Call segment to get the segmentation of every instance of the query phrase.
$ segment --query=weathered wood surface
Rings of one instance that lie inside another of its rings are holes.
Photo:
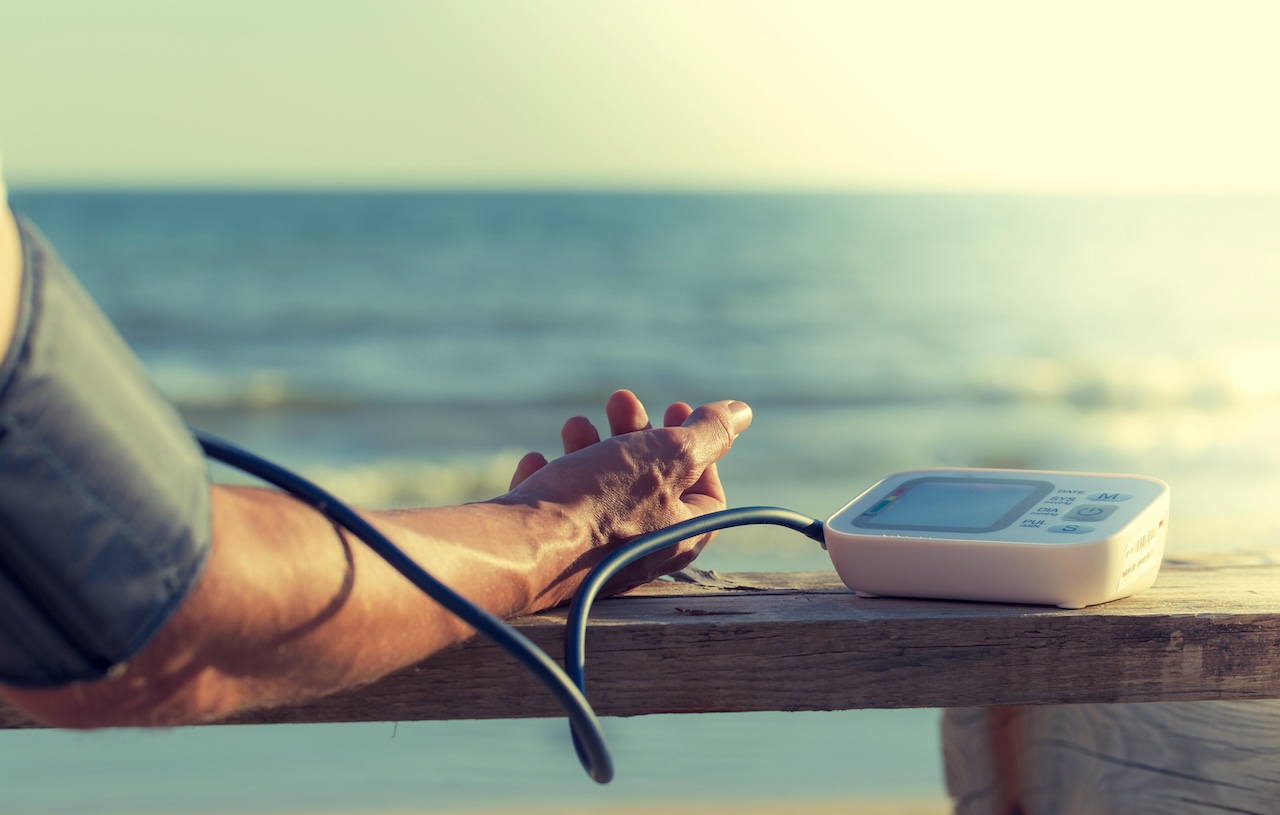
[[[1204,702],[951,709],[944,715],[943,738],[947,783],[956,815],[1219,815],[1226,813],[1280,814],[1280,699],[1241,702],[1209,701]]]
[[[587,649],[589,695],[599,714],[624,716],[676,712],[986,706],[1280,698],[1280,561],[1251,559],[1233,563],[1166,563],[1155,587],[1139,596],[1077,611],[1028,606],[855,597],[830,573],[729,575],[714,585],[655,583],[629,596],[596,603]],[[313,722],[559,716],[558,704],[515,661],[486,641],[476,640],[370,686],[305,705],[239,717],[240,722]],[[562,653],[564,609],[519,619],[518,628],[554,656]],[[0,709],[0,726],[22,727],[26,721],[9,709]]]

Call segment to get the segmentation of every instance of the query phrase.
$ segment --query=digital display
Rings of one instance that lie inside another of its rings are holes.
[[[861,528],[975,533],[995,531],[1009,525],[1050,492],[1054,486],[1045,481],[979,478],[923,477],[906,482],[878,501],[869,509],[854,519],[853,525]]]

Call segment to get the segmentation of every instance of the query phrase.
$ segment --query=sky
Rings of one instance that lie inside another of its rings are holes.
[[[727,0],[458,0],[217,0],[17,0],[0,4],[0,149],[9,186],[540,188],[565,189],[788,189],[1280,193],[1280,108],[1275,102],[1280,50],[1274,47],[1280,4],[1265,2],[1099,2]]]

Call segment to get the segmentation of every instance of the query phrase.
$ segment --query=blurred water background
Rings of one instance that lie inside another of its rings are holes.
[[[18,191],[11,203],[46,232],[188,420],[305,472],[351,502],[372,506],[452,503],[500,494],[525,450],[557,454],[562,420],[582,412],[603,425],[602,402],[613,389],[631,387],[657,416],[669,401],[746,400],[756,419],[721,467],[732,505],[774,504],[825,518],[883,474],[926,465],[993,466],[1142,473],[1167,480],[1174,500],[1168,553],[1266,548],[1280,539],[1273,499],[1280,485],[1280,198],[841,195],[94,193]],[[449,809],[530,803],[943,795],[935,711],[748,714],[610,720],[620,778],[602,791],[581,776],[559,721],[199,729],[160,733],[0,733],[0,783],[9,812],[60,813]],[[698,565],[723,571],[829,569],[825,553],[795,533],[765,527],[724,532]]]

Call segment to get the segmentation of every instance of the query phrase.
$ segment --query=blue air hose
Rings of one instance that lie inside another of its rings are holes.
[[[589,573],[574,598],[567,624],[564,671],[533,643],[501,619],[480,608],[436,579],[348,506],[308,480],[217,437],[193,428],[192,432],[208,457],[239,469],[282,490],[317,510],[332,522],[349,531],[429,597],[507,651],[544,683],[564,708],[569,719],[575,750],[587,774],[598,783],[608,783],[615,774],[598,719],[585,696],[585,631],[591,605],[608,580],[636,560],[676,544],[685,539],[726,528],[754,524],[772,524],[794,529],[821,543],[823,539],[823,522],[790,510],[770,507],[752,507],[724,510],[685,521],[638,538],[617,549]]]
[[[508,651],[549,688],[566,711],[584,768],[592,779],[602,785],[613,778],[613,767],[597,717],[586,699],[554,661],[533,643],[505,622],[469,601],[432,576],[353,510],[313,483],[277,465],[202,431],[192,430],[207,456],[241,470],[281,489],[314,508],[330,520],[355,535],[414,585],[449,611]]]
[[[632,540],[614,552],[594,568],[575,593],[566,626],[565,653],[565,670],[577,688],[585,694],[585,641],[587,620],[592,603],[609,579],[635,560],[676,544],[683,540],[710,532],[739,526],[768,524],[782,526],[798,531],[820,543],[824,542],[822,521],[787,509],[772,507],[743,507],[710,513],[687,520]]]
[[[773,507],[745,507],[724,510],[693,518],[634,539],[615,551],[594,568],[575,593],[566,625],[564,665],[567,673],[580,692],[586,694],[585,657],[587,620],[592,603],[609,579],[635,560],[674,545],[683,540],[710,532],[738,526],[762,524],[778,525],[798,531],[825,546],[822,521],[791,510]],[[580,741],[576,727],[573,731],[574,746],[584,767],[590,763],[590,745]]]

